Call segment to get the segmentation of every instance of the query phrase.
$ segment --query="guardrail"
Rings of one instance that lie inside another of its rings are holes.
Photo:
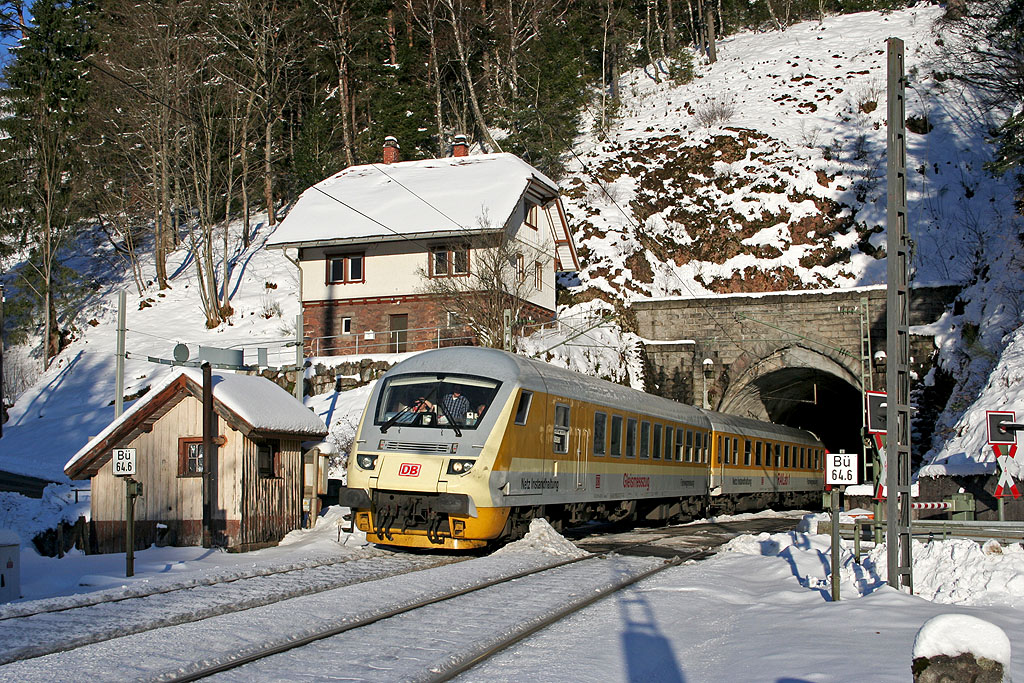
[[[1001,543],[1014,542],[1024,542],[1024,522],[988,522],[949,520],[916,520],[911,522],[910,531],[912,537],[923,538],[929,540],[955,538],[961,538],[983,542],[989,540],[995,540]],[[861,541],[864,534],[864,528],[882,529],[886,527],[886,520],[858,519],[852,524],[839,524],[840,536],[853,539],[855,560],[860,564],[861,550]]]

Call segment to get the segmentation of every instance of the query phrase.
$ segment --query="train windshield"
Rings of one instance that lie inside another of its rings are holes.
[[[491,408],[501,382],[478,377],[455,375],[399,375],[385,380],[376,411],[375,422],[385,431],[392,426],[411,426],[440,428],[475,429],[487,411]]]

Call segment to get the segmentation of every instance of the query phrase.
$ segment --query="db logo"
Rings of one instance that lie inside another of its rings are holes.
[[[417,464],[404,463],[400,465],[399,472],[399,476],[417,477],[419,475],[421,466]]]

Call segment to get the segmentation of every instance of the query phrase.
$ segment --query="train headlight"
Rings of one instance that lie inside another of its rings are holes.
[[[377,457],[376,455],[360,454],[356,458],[358,466],[362,469],[367,470],[374,470]]]
[[[467,473],[471,470],[474,464],[474,460],[454,460],[449,461],[447,472],[450,474],[454,474],[459,475]]]

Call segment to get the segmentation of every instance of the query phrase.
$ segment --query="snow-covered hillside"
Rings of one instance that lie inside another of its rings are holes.
[[[966,283],[976,276],[991,246],[997,255],[1016,233],[1012,186],[982,169],[993,153],[985,138],[998,113],[979,111],[974,95],[945,74],[940,35],[933,26],[944,10],[931,4],[895,12],[850,14],[799,24],[783,32],[743,33],[722,40],[716,64],[699,66],[690,84],[655,83],[649,70],[632,71],[623,78],[624,100],[605,135],[594,116],[562,183],[569,212],[579,227],[584,286],[608,296],[634,297],[825,288],[883,283],[885,279],[887,37],[894,36],[906,42],[909,228],[915,244],[914,263],[916,283]]]

